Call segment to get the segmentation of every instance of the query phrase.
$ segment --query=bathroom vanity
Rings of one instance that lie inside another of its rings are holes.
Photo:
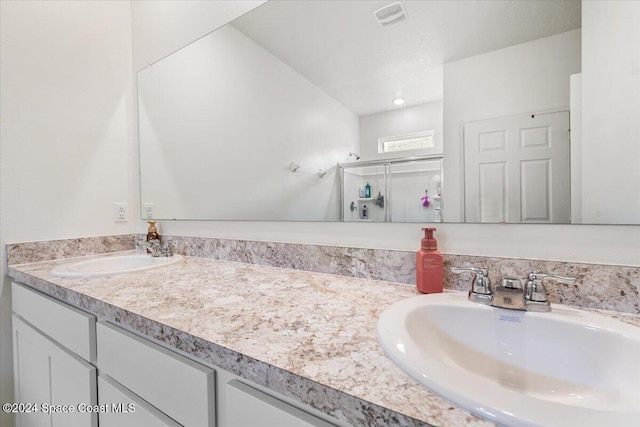
[[[103,277],[55,277],[51,271],[63,263],[77,262],[69,259],[9,265],[9,274],[14,281],[13,298],[17,402],[49,402],[47,396],[23,396],[20,391],[23,381],[44,381],[50,391],[55,385],[47,359],[36,362],[41,375],[23,376],[22,337],[30,333],[52,350],[77,364],[77,378],[66,401],[76,405],[86,402],[97,408],[94,412],[77,414],[77,425],[121,425],[241,427],[259,425],[298,426],[405,426],[494,425],[447,401],[412,379],[383,354],[376,335],[376,325],[382,312],[396,302],[418,295],[413,285],[189,256],[184,256],[177,262],[147,270]],[[613,313],[632,326],[640,326],[640,318],[634,314]],[[104,258],[123,256],[122,251],[100,256]]]
[[[383,353],[376,339],[377,316],[390,304],[418,294],[408,285],[185,256],[180,262],[155,269],[107,277],[81,278],[56,278],[50,271],[64,260],[9,266],[9,274],[13,279],[14,334],[18,334],[16,349],[16,401],[25,401],[20,393],[21,381],[20,328],[28,328],[84,368],[85,383],[73,385],[81,390],[68,399],[70,404],[96,404],[97,412],[78,415],[77,425],[94,425],[97,417],[102,425],[130,425],[243,426],[261,425],[358,426],[491,425],[440,398],[405,375]],[[63,339],[56,330],[70,331],[69,324],[82,329],[84,353]],[[51,307],[75,321],[60,324],[55,316],[45,315],[41,307]],[[121,412],[106,412],[100,405],[115,405]],[[132,402],[136,412],[123,412]],[[50,400],[42,395],[36,402]]]

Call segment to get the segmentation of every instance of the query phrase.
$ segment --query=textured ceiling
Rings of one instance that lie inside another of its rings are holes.
[[[580,28],[581,4],[579,0],[492,0],[402,1],[407,13],[407,19],[399,23],[383,28],[376,21],[373,12],[394,1],[314,1],[304,0],[292,1],[272,0],[233,22],[234,26],[296,71],[359,116],[393,109],[392,99],[402,97],[411,105],[442,100],[442,81],[443,63],[575,29]]]

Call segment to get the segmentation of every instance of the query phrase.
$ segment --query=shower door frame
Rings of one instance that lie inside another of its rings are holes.
[[[340,210],[340,221],[344,223],[344,206],[345,198],[344,189],[344,175],[345,169],[372,166],[384,166],[384,222],[392,222],[391,213],[391,209],[392,199],[389,194],[391,181],[391,165],[396,164],[407,163],[417,161],[440,160],[441,179],[440,183],[441,187],[441,194],[444,194],[445,183],[444,182],[444,163],[442,154],[431,155],[373,160],[350,162],[338,163],[340,175],[340,186],[339,190],[340,202],[339,206]],[[443,220],[443,198],[440,203],[440,213],[441,221]]]

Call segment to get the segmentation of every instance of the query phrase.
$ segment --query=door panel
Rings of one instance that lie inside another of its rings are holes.
[[[63,426],[68,427],[97,427],[97,417],[95,413],[79,412],[78,404],[96,405],[97,400],[96,369],[78,356],[59,346],[24,321],[19,316],[13,315],[15,390],[16,402],[37,404],[38,412],[17,414],[17,427]],[[65,405],[73,407],[73,412],[59,412],[47,413],[45,405]]]
[[[569,112],[524,115],[485,120],[464,125],[465,195],[465,222],[499,222],[518,223],[525,222],[548,223],[570,223],[570,169]]]
[[[504,222],[506,219],[506,202],[507,198],[506,191],[506,163],[486,163],[479,166],[478,190],[477,196],[480,201],[480,222]]]
[[[550,184],[550,160],[542,159],[544,160],[537,160],[523,161],[521,164],[521,186],[522,208],[522,222],[551,222],[550,202],[549,197],[551,193]]]

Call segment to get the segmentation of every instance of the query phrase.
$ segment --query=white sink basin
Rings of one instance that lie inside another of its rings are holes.
[[[421,384],[472,413],[501,425],[516,426],[640,426],[640,328],[596,313],[554,305],[551,313],[538,313],[507,310],[469,302],[463,292],[416,296],[396,303],[383,312],[378,321],[378,340],[389,358]]]
[[[107,256],[66,263],[56,266],[50,273],[56,277],[88,277],[107,276],[120,274],[156,268],[173,264],[178,262],[182,259],[182,255],[176,255],[169,257],[153,257],[147,254],[129,254],[117,256]]]

